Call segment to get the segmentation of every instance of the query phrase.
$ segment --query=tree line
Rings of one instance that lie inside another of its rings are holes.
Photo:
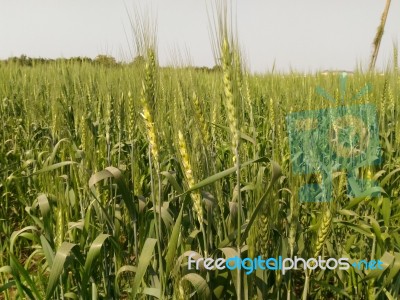
[[[0,60],[0,65],[12,64],[14,65],[32,67],[40,65],[53,64],[85,64],[100,65],[108,67],[112,67],[124,65],[130,65],[139,66],[145,63],[145,59],[141,56],[137,56],[130,62],[125,62],[117,61],[113,56],[101,54],[95,57],[94,59],[89,57],[82,57],[60,58],[53,59],[49,58],[42,58],[28,57],[27,55],[15,56],[2,60]],[[211,68],[203,66],[199,66],[187,67],[196,70],[194,71],[213,72],[217,72],[222,70],[220,65],[216,65]]]
[[[114,57],[107,55],[99,55],[94,59],[87,57],[82,57],[60,58],[53,59],[49,58],[43,58],[29,57],[26,55],[22,55],[18,57],[14,56],[0,61],[3,64],[14,64],[22,66],[27,66],[32,67],[37,65],[41,65],[55,63],[78,63],[82,64],[84,63],[105,65],[106,66],[116,66],[122,63],[116,61]]]

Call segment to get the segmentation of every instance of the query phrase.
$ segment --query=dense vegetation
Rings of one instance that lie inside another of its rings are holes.
[[[396,67],[381,76],[358,72],[348,78],[346,96],[356,94],[369,82],[373,88],[355,102],[377,105],[382,160],[380,165],[359,167],[360,177],[378,180],[381,196],[371,197],[371,190],[356,199],[347,194],[345,171],[334,173],[333,202],[299,202],[299,189],[305,182],[319,182],[318,174],[303,176],[292,174],[286,118],[292,112],[339,106],[339,102],[329,103],[314,90],[319,85],[339,100],[339,82],[337,76],[287,74],[248,75],[235,46],[227,35],[223,35],[218,46],[222,58],[221,67],[211,72],[186,68],[158,68],[155,48],[144,48],[144,64],[109,66],[80,62],[38,64],[34,66],[3,64],[0,68],[0,113],[2,124],[0,131],[0,239],[0,299],[103,299],[130,298],[188,299],[190,295],[198,299],[309,299],[398,299],[400,295],[400,202],[399,198],[400,160],[400,121],[399,75]],[[384,270],[292,270],[283,275],[281,271],[257,271],[247,276],[244,271],[188,270],[186,257],[194,250],[198,257],[295,257],[349,257],[351,261],[381,259]]]

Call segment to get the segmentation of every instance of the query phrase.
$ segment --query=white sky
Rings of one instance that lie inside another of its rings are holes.
[[[131,36],[126,39],[125,30],[131,34],[127,9],[131,14],[133,5],[145,7],[151,3],[153,8],[157,12],[158,34],[158,46],[161,65],[172,63],[174,49],[179,49],[184,53],[188,50],[194,64],[201,66],[213,66],[214,62],[209,35],[209,26],[206,6],[211,4],[214,0],[64,0],[0,0],[0,59],[23,54],[33,57],[44,57],[48,58],[82,56],[94,57],[98,54],[110,54],[120,59],[129,54],[129,43],[133,43]],[[339,69],[352,70],[359,64],[367,66],[372,50],[372,43],[386,0],[238,0],[233,2],[237,17],[237,24],[240,42],[243,47],[252,70],[259,72],[271,70],[275,61],[276,70],[287,71],[291,68],[298,71],[313,71],[327,69]],[[400,23],[400,1],[393,0],[391,6],[377,64],[381,68],[387,65],[393,56],[393,43],[399,41]]]

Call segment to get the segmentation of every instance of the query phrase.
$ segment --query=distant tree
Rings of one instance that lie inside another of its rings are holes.
[[[215,65],[211,70],[211,71],[216,72],[221,72],[222,70],[222,66],[220,65]]]
[[[140,66],[145,64],[145,58],[143,56],[139,55],[137,56],[136,56],[132,62],[132,64],[136,66]]]
[[[91,63],[94,61],[90,58],[86,57],[72,57],[67,60],[72,63],[77,63],[81,64],[86,63]]]
[[[95,58],[94,62],[108,67],[117,65],[117,63],[114,57],[107,55],[99,55]]]
[[[32,59],[25,55],[21,55],[18,59],[17,57],[17,61],[20,65],[27,66],[32,66]]]

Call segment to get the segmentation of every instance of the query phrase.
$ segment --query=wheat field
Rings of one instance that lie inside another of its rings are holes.
[[[0,131],[0,299],[373,299],[400,299],[400,202],[399,198],[400,160],[400,105],[397,54],[383,76],[370,72],[357,71],[347,79],[346,95],[355,95],[368,83],[373,87],[357,99],[354,104],[376,104],[381,160],[378,165],[358,167],[359,178],[373,179],[379,184],[371,189],[381,193],[374,197],[371,190],[359,197],[349,196],[345,171],[336,172],[332,179],[332,202],[304,202],[299,199],[299,188],[306,183],[319,181],[318,175],[301,175],[293,173],[286,117],[295,112],[336,107],[341,103],[327,101],[315,89],[321,86],[336,99],[340,98],[339,79],[337,75],[310,74],[306,76],[297,73],[256,75],[248,73],[235,41],[222,29],[214,46],[221,57],[220,67],[212,69],[185,67],[159,67],[155,44],[142,42],[141,59],[132,64],[95,64],[85,61],[58,61],[31,65],[9,61],[0,65],[0,113],[2,124]],[[319,257],[347,257],[352,261],[381,259],[383,270],[292,270],[283,275],[281,271],[259,270],[249,275],[243,270],[188,270],[188,255],[194,251],[197,257]]]

